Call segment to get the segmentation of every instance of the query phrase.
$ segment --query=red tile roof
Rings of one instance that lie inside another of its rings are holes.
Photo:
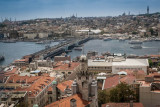
[[[130,107],[130,103],[108,103],[106,104],[102,104],[102,107],[126,107]],[[144,107],[142,103],[133,103],[133,107]],[[108,105],[109,106],[107,106],[107,105]]]
[[[59,62],[57,63],[55,68],[52,69],[55,70],[73,70],[81,64],[77,62],[70,62],[70,68],[68,63],[60,62]]]
[[[73,80],[69,80],[58,84],[57,87],[57,88],[63,92],[64,92],[68,85],[69,90],[70,88],[71,90],[71,86],[73,82]]]
[[[84,107],[89,104],[90,104],[90,102],[83,100],[81,95],[79,94],[75,94],[75,95],[62,99],[58,101],[52,103],[44,107],[70,107],[70,100],[74,98],[76,101],[77,107]]]
[[[111,77],[106,78],[104,86],[104,89],[106,89],[110,88],[115,87],[120,83],[118,82],[124,82],[128,84],[132,84],[136,78],[135,76],[131,75],[127,75],[123,77],[118,76],[120,75],[116,75]]]
[[[7,81],[6,83],[15,84],[15,83],[17,84],[21,84],[19,85],[23,84],[23,81],[26,85],[27,84],[29,85],[26,87],[19,87],[15,90],[20,91],[24,91],[31,92],[29,95],[29,97],[33,97],[38,95],[38,93],[40,93],[44,88],[45,87],[49,85],[55,78],[46,76],[30,76],[32,77],[27,76],[23,76],[13,75],[14,76],[10,76],[10,77]]]
[[[104,86],[104,89],[106,89],[114,87],[118,85],[119,81],[119,75],[114,75],[116,76],[106,78]]]
[[[16,73],[18,69],[17,67],[13,67],[13,69],[11,70],[0,72],[0,75],[9,76],[16,74]]]

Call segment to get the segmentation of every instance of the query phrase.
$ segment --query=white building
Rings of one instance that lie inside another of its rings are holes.
[[[96,72],[104,72],[116,74],[120,71],[125,70],[142,70],[146,73],[147,73],[147,69],[149,65],[148,60],[149,59],[133,59],[125,58],[121,56],[117,56],[113,57],[114,56],[108,56],[110,57],[106,57],[105,59],[89,59],[88,62],[88,67],[89,71]]]
[[[112,62],[112,73],[116,74],[121,70],[128,70],[126,69],[131,70],[142,70],[146,73],[147,73],[147,69],[149,65],[148,60],[149,59],[129,59],[127,57],[125,61],[116,62]]]

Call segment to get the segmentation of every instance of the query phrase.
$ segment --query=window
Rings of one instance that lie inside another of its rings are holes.
[[[71,74],[71,72],[68,72],[68,74]]]
[[[33,100],[31,100],[31,104],[33,104]]]

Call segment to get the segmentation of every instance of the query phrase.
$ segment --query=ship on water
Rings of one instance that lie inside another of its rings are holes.
[[[106,38],[104,38],[103,41],[108,41],[113,39],[109,37],[108,37]]]
[[[138,45],[134,45],[136,46],[132,46],[129,48],[136,49],[142,49],[142,46]]]
[[[4,40],[3,43],[16,43],[16,40]]]
[[[4,56],[0,56],[0,61],[6,60],[5,59],[5,57]]]
[[[131,44],[142,44],[144,42],[137,40],[132,40],[128,43]]]

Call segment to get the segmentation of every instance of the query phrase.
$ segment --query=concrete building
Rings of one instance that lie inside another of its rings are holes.
[[[38,36],[40,38],[47,38],[49,34],[47,33],[39,33]]]
[[[116,74],[118,71],[123,70],[128,70],[126,69],[131,70],[143,70],[147,75],[147,69],[149,66],[148,59],[132,59],[126,58],[126,60],[122,61],[112,62],[112,73]]]
[[[55,72],[64,74],[65,77],[67,77],[71,74],[77,71],[78,68],[79,70],[80,63],[78,62],[73,62],[65,61],[63,62],[58,62],[58,63],[54,65],[52,73],[53,72]]]
[[[69,56],[55,56],[54,58],[54,62],[65,61],[71,61],[71,57]]]
[[[153,75],[149,75],[145,77],[145,81],[137,81],[141,84],[140,87],[140,93],[139,91],[140,97],[140,101],[144,106],[145,107],[156,107],[160,106],[160,100],[159,102],[160,94],[160,74],[151,74]]]
[[[35,70],[39,67],[51,67],[52,69],[53,65],[53,61],[50,59],[46,59],[48,60],[36,60],[30,63],[29,67],[31,70]]]
[[[88,68],[90,72],[104,72],[111,73],[112,71],[112,62],[109,62],[103,59],[101,60],[102,59],[96,60],[89,59],[88,62]]]
[[[20,106],[27,107],[28,106],[27,102],[28,104],[28,96],[27,91],[19,91],[21,92],[18,91],[14,92],[16,91],[12,91],[6,92],[8,91],[1,91],[0,94],[0,107],[9,107]]]
[[[0,86],[0,91],[7,91],[9,92],[16,91],[20,92],[23,91],[27,92],[27,97],[28,95],[27,99],[28,103],[27,102],[27,107],[34,107],[32,106],[36,104],[40,107],[44,107],[47,103],[48,104],[49,101],[48,96],[48,91],[47,91],[49,87],[52,87],[52,82],[53,82],[55,78],[47,76],[19,76],[15,74],[16,75],[13,75],[6,78],[8,79],[4,81],[6,82],[1,83]],[[5,77],[4,79],[6,79]]]
[[[125,56],[121,56],[121,55],[119,56],[109,56],[104,58],[106,59],[89,59],[88,62],[88,67],[89,71],[94,72],[104,72],[116,74],[120,71],[125,70],[142,70],[146,73],[147,73],[147,69],[149,65],[148,62],[148,60],[146,59],[135,59],[125,58]]]
[[[38,34],[36,33],[27,33],[23,34],[23,37],[25,37],[29,39],[35,39],[33,38],[37,37]]]

